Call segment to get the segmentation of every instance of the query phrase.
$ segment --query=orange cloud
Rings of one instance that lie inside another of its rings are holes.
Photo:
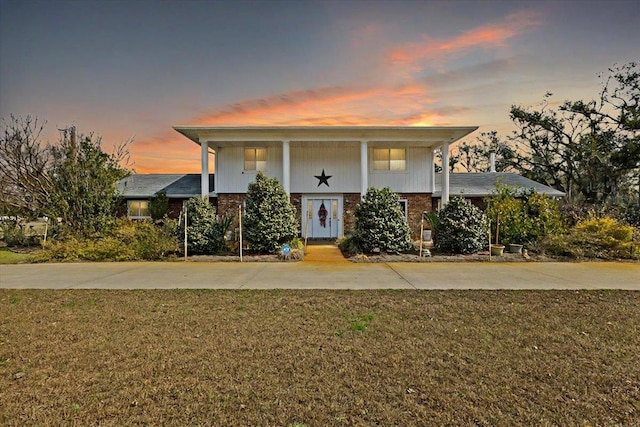
[[[459,124],[459,118],[468,108],[449,104],[454,85],[487,75],[493,75],[510,66],[509,60],[492,61],[463,69],[449,70],[416,78],[414,73],[405,74],[406,70],[424,70],[420,60],[460,54],[474,48],[487,48],[503,46],[511,39],[540,25],[538,15],[527,10],[504,17],[502,22],[484,25],[470,30],[448,40],[436,40],[423,36],[420,42],[402,45],[389,50],[383,60],[400,66],[385,67],[385,72],[394,72],[394,76],[374,74],[374,84],[339,85],[287,92],[266,97],[245,100],[206,111],[175,124],[225,126],[287,125],[316,126],[361,125],[432,126]],[[132,147],[132,157],[136,159],[135,169],[140,173],[165,172],[199,172],[199,147],[171,129],[138,141]],[[359,42],[378,35],[379,28],[369,27],[362,29]],[[469,90],[466,86],[460,90]]]
[[[273,124],[282,120],[291,121],[291,115],[304,117],[306,111],[347,104],[373,98],[379,95],[385,89],[373,88],[348,88],[337,86],[316,89],[312,90],[296,91],[259,99],[242,101],[210,112],[204,113],[190,121],[190,124],[203,125],[224,125],[241,124],[248,125]]]
[[[440,57],[449,54],[456,54],[472,48],[480,48],[503,47],[509,39],[539,27],[542,23],[538,13],[531,11],[521,11],[507,16],[499,23],[489,24],[478,27],[463,33],[456,37],[446,40],[434,39],[423,35],[421,42],[414,42],[394,47],[387,52],[386,58],[389,62],[399,64],[411,64],[426,59]]]

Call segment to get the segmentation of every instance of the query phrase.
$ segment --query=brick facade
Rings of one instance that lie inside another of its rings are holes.
[[[343,230],[345,235],[352,231],[354,227],[355,223],[355,211],[356,207],[360,201],[361,197],[360,193],[344,193],[343,196]]]
[[[419,237],[421,214],[424,211],[432,209],[432,199],[431,194],[423,193],[400,193],[398,198],[407,200],[408,222],[414,239]],[[226,194],[218,194],[217,203],[212,200],[216,206],[218,215],[223,216],[233,216],[237,215],[238,206],[244,202],[247,194],[241,193],[228,193]],[[355,222],[355,210],[357,205],[361,199],[360,193],[343,193],[343,231],[346,235],[353,229]],[[302,203],[302,194],[298,193],[291,193],[291,201],[296,210],[296,215],[299,223],[301,223]]]
[[[179,218],[181,212],[183,208],[183,205],[186,199],[169,199],[168,202],[168,214],[169,218],[173,218],[175,219]]]
[[[398,195],[400,200],[407,200],[407,209],[408,223],[412,233],[412,237],[417,239],[419,236],[421,216],[422,211],[432,210],[432,199],[431,194],[423,193],[400,193]],[[355,224],[355,210],[362,197],[359,193],[345,193],[343,196],[343,219],[344,233],[346,234],[352,230]]]
[[[398,193],[399,199],[407,200],[407,214],[408,224],[411,230],[412,238],[417,239],[419,238],[422,212],[432,210],[432,197],[430,193]]]
[[[243,203],[246,198],[246,193],[226,193],[224,194],[218,194],[217,198],[214,204],[216,207],[216,212],[218,216],[223,217],[228,216],[233,217],[237,217],[238,207],[243,204]]]

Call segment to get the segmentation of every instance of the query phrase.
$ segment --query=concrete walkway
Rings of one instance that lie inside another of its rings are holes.
[[[468,263],[412,263],[356,264],[348,262],[313,261],[308,258],[305,262],[273,263],[215,263],[193,262],[103,263],[0,265],[0,288],[93,289],[166,289],[170,288],[227,289],[273,289],[278,288],[301,289],[615,289],[640,290],[640,263],[520,263],[516,262]]]
[[[304,262],[308,264],[311,263],[331,263],[335,264],[350,263],[343,255],[339,248],[335,245],[308,245],[305,252]]]

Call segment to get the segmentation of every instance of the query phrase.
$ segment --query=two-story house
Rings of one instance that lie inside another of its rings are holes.
[[[434,159],[436,149],[442,149],[444,164],[448,164],[449,146],[477,129],[477,127],[380,127],[376,126],[242,127],[174,126],[175,130],[201,146],[201,196],[213,198],[220,215],[233,214],[243,202],[248,185],[260,171],[279,180],[290,197],[299,214],[302,235],[311,238],[334,238],[340,236],[353,225],[355,207],[369,187],[389,187],[398,194],[412,230],[418,230],[422,211],[433,209],[432,197],[436,191]],[[445,167],[437,191],[443,205],[449,200],[449,170]],[[214,191],[210,191],[211,159],[215,164]]]

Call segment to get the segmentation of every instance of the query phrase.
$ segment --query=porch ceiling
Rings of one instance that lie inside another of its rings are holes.
[[[233,145],[242,143],[287,141],[294,142],[321,142],[326,141],[353,142],[357,141],[378,142],[402,142],[417,146],[430,147],[435,147],[444,143],[450,144],[475,131],[478,127],[474,126],[456,127],[392,127],[370,126],[314,126],[292,127],[222,127],[200,126],[174,126],[175,130],[198,144],[202,142],[215,142],[218,146]]]

